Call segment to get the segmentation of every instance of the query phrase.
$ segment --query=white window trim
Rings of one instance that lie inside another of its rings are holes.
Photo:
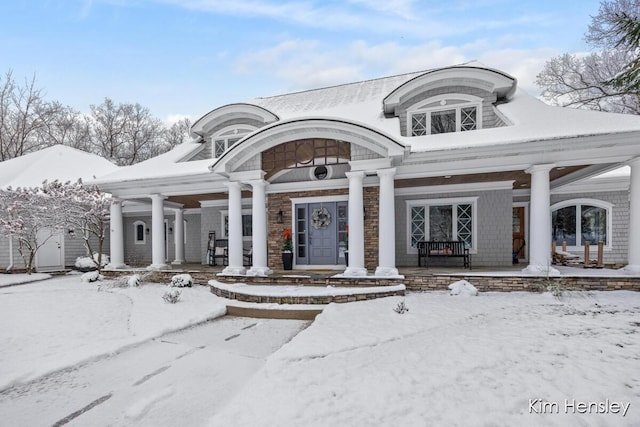
[[[466,197],[462,198],[442,198],[410,200],[405,201],[406,207],[406,216],[407,220],[406,233],[406,254],[418,254],[417,248],[411,247],[411,211],[412,207],[425,207],[425,229],[426,239],[429,240],[428,231],[429,233],[428,223],[429,219],[428,208],[430,206],[472,204],[472,246],[469,250],[470,254],[477,254],[477,230],[478,226],[477,217],[477,205],[478,197]],[[457,221],[454,221],[454,233],[456,235]],[[454,210],[456,217],[457,215],[457,210]]]
[[[609,251],[612,250],[613,244],[613,229],[612,222],[613,216],[612,212],[615,205],[611,203],[597,199],[581,198],[566,200],[551,205],[551,214],[555,211],[566,207],[582,205],[588,205],[598,207],[606,210],[607,214],[607,228],[606,232],[608,242],[604,245],[604,249]],[[581,221],[581,208],[578,216],[576,214],[576,239],[581,244],[572,246],[567,246],[567,250],[572,251],[584,251],[584,245],[582,244]],[[597,243],[595,245],[597,248]]]
[[[482,129],[482,98],[470,95],[452,93],[454,94],[445,94],[432,97],[412,106],[407,109],[407,121],[406,125],[407,129],[407,135],[413,138],[412,123],[413,114],[426,114],[426,121],[425,125],[428,132],[426,135],[431,135],[431,113],[434,112],[456,109],[456,132],[461,132],[461,108],[476,107],[476,130]],[[426,108],[424,106],[435,102],[448,100],[461,100],[467,102],[450,105],[444,105]]]
[[[211,157],[215,159],[216,158],[216,140],[225,139],[225,148],[224,152],[229,151],[229,139],[238,137],[241,139],[248,134],[258,129],[254,126],[242,124],[238,124],[236,125],[226,126],[210,136],[211,146]],[[232,135],[225,135],[227,132],[234,131],[242,130],[242,131]]]
[[[133,227],[134,231],[133,234],[134,244],[139,245],[145,245],[146,243],[146,224],[144,221],[138,220],[133,223]],[[142,225],[143,229],[143,238],[141,241],[137,239],[137,231],[138,225]]]
[[[225,228],[224,226],[225,222],[225,218],[228,217],[228,210],[222,210],[221,212],[220,210],[221,218],[221,238],[227,239],[229,238],[225,233]],[[252,209],[242,209],[242,215],[252,215]],[[252,240],[252,236],[243,236],[243,241],[246,241],[251,242]]]

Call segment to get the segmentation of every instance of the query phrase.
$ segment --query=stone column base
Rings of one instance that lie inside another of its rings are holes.
[[[228,266],[222,271],[223,272],[216,274],[221,276],[228,275],[232,275],[236,276],[241,275],[245,275],[246,271],[246,267],[236,267]]]
[[[365,277],[367,276],[367,272],[366,268],[347,267],[342,275],[344,277]]]
[[[246,273],[247,276],[254,276],[265,277],[270,275],[274,272],[273,271],[267,267],[251,267]]]
[[[404,276],[400,275],[397,268],[389,267],[384,267],[378,266],[375,272],[375,276],[389,277],[400,278],[404,278]]]

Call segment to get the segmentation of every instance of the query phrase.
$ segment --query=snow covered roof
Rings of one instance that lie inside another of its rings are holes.
[[[52,181],[56,179],[63,182],[81,180],[88,181],[117,170],[117,166],[100,156],[62,145],[56,145],[12,159],[0,162],[0,188],[34,187],[41,185],[44,180]]]
[[[298,92],[268,97],[259,97],[242,104],[230,105],[256,106],[272,114],[277,120],[253,132],[258,133],[270,128],[275,128],[286,122],[319,119],[337,120],[373,130],[408,148],[410,153],[420,153],[480,147],[501,146],[526,142],[575,139],[579,137],[604,136],[640,131],[640,116],[617,114],[550,106],[522,90],[516,88],[517,83],[514,78],[477,62],[470,62],[465,64]],[[460,132],[408,137],[402,136],[398,117],[390,115],[389,105],[385,104],[390,94],[400,92],[422,80],[427,84],[446,84],[448,69],[459,79],[465,78],[464,82],[480,80],[502,100],[495,107],[508,126],[480,129],[470,132]],[[209,173],[208,167],[217,161],[213,159],[184,162],[189,155],[202,147],[201,140],[195,139],[179,145],[168,153],[135,165],[121,169],[99,180],[105,182],[132,181]],[[218,120],[226,110],[222,107],[212,111],[196,122],[202,130],[213,127],[209,120]],[[244,149],[242,141],[234,146],[233,150]],[[243,139],[250,140],[252,133]]]

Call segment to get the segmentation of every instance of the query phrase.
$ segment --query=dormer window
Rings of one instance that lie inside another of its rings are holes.
[[[211,139],[212,141],[213,158],[220,158],[225,152],[246,135],[254,130],[254,129],[246,127],[236,127],[230,128],[228,127],[213,135]]]
[[[481,128],[481,99],[476,97],[465,95],[451,95],[447,95],[431,98],[428,101],[408,110],[408,117],[409,135],[415,136],[475,130]]]

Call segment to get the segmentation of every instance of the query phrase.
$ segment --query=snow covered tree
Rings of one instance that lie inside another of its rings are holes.
[[[619,48],[624,46],[631,52],[633,57],[630,62],[626,65],[622,72],[609,82],[619,89],[625,92],[638,94],[640,91],[640,20],[637,16],[633,17],[623,12],[616,16],[616,24],[614,28],[619,37],[616,47]]]
[[[28,274],[32,274],[34,267],[35,255],[38,249],[65,226],[66,220],[64,213],[57,209],[58,201],[36,188],[23,188],[0,190],[0,235],[16,239],[18,246],[18,250],[24,262],[25,268]]]
[[[109,225],[109,212],[111,199],[96,186],[85,185],[79,180],[75,183],[61,183],[57,181],[43,183],[42,192],[56,200],[56,208],[65,214],[65,227],[72,231],[74,236],[83,239],[83,244],[89,255],[95,264],[98,271],[101,272],[103,247]]]
[[[593,46],[603,50],[586,55],[576,55],[564,54],[547,61],[543,70],[538,74],[536,83],[543,88],[542,96],[549,102],[557,105],[633,114],[640,114],[640,100],[638,91],[616,84],[615,79],[625,71],[629,64],[637,60],[637,49],[627,42],[620,43],[620,16],[635,17],[640,16],[640,0],[614,0],[612,1],[602,1],[597,15],[592,17],[592,21],[584,39]]]

